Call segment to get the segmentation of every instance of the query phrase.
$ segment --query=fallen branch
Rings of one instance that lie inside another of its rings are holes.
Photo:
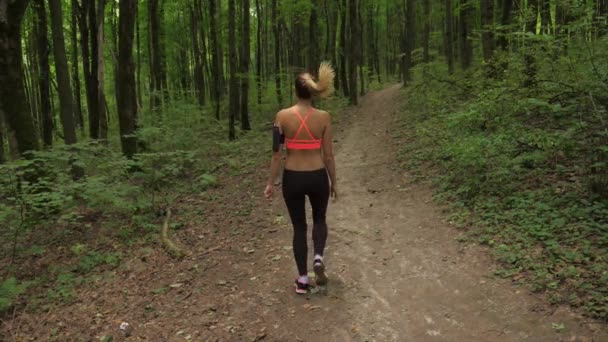
[[[179,247],[172,241],[170,239],[168,235],[169,225],[170,220],[171,216],[171,209],[167,208],[166,216],[163,225],[161,233],[161,241],[164,247],[171,256],[175,258],[180,259],[187,255],[185,251]]]

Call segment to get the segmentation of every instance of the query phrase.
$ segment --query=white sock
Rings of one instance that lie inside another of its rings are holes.
[[[303,284],[308,284],[308,276],[306,275],[302,276],[301,275],[298,279],[298,283],[299,282]]]
[[[314,258],[315,262],[317,260],[323,261],[323,256],[322,256],[318,254],[316,254]]]

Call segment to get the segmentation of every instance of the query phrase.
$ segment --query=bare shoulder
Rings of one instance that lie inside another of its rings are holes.
[[[318,115],[322,118],[323,118],[323,120],[327,122],[331,122],[331,116],[328,111],[320,110],[320,109],[316,111],[318,111]]]
[[[278,123],[280,123],[282,121],[286,114],[288,110],[289,109],[283,109],[277,112],[275,121]]]

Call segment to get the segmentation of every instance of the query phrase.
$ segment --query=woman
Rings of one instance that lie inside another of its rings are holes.
[[[332,146],[331,119],[329,113],[314,108],[312,104],[313,96],[327,97],[332,94],[335,74],[330,64],[324,61],[319,68],[319,79],[315,82],[310,74],[305,72],[298,74],[295,81],[295,90],[298,102],[293,106],[278,112],[273,129],[273,154],[271,164],[271,174],[264,193],[269,200],[274,192],[273,184],[279,173],[281,164],[283,144],[287,151],[282,185],[283,195],[294,228],[293,243],[293,251],[299,275],[295,282],[296,293],[301,294],[307,293],[309,286],[307,263],[308,248],[307,243],[307,226],[305,210],[305,195],[310,199],[313,215],[313,232],[314,258],[313,267],[316,285],[323,285],[328,281],[323,260],[323,254],[327,236],[326,213],[329,197],[337,198],[335,166]]]

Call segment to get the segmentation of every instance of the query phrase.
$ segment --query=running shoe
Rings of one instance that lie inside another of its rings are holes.
[[[319,259],[316,259],[313,264],[313,268],[315,275],[315,281],[317,285],[323,285],[327,284],[328,280],[328,278],[325,272],[325,267],[323,261]]]
[[[296,279],[295,282],[295,290],[297,294],[307,294],[309,288],[309,284],[305,284],[298,281],[298,279]]]

